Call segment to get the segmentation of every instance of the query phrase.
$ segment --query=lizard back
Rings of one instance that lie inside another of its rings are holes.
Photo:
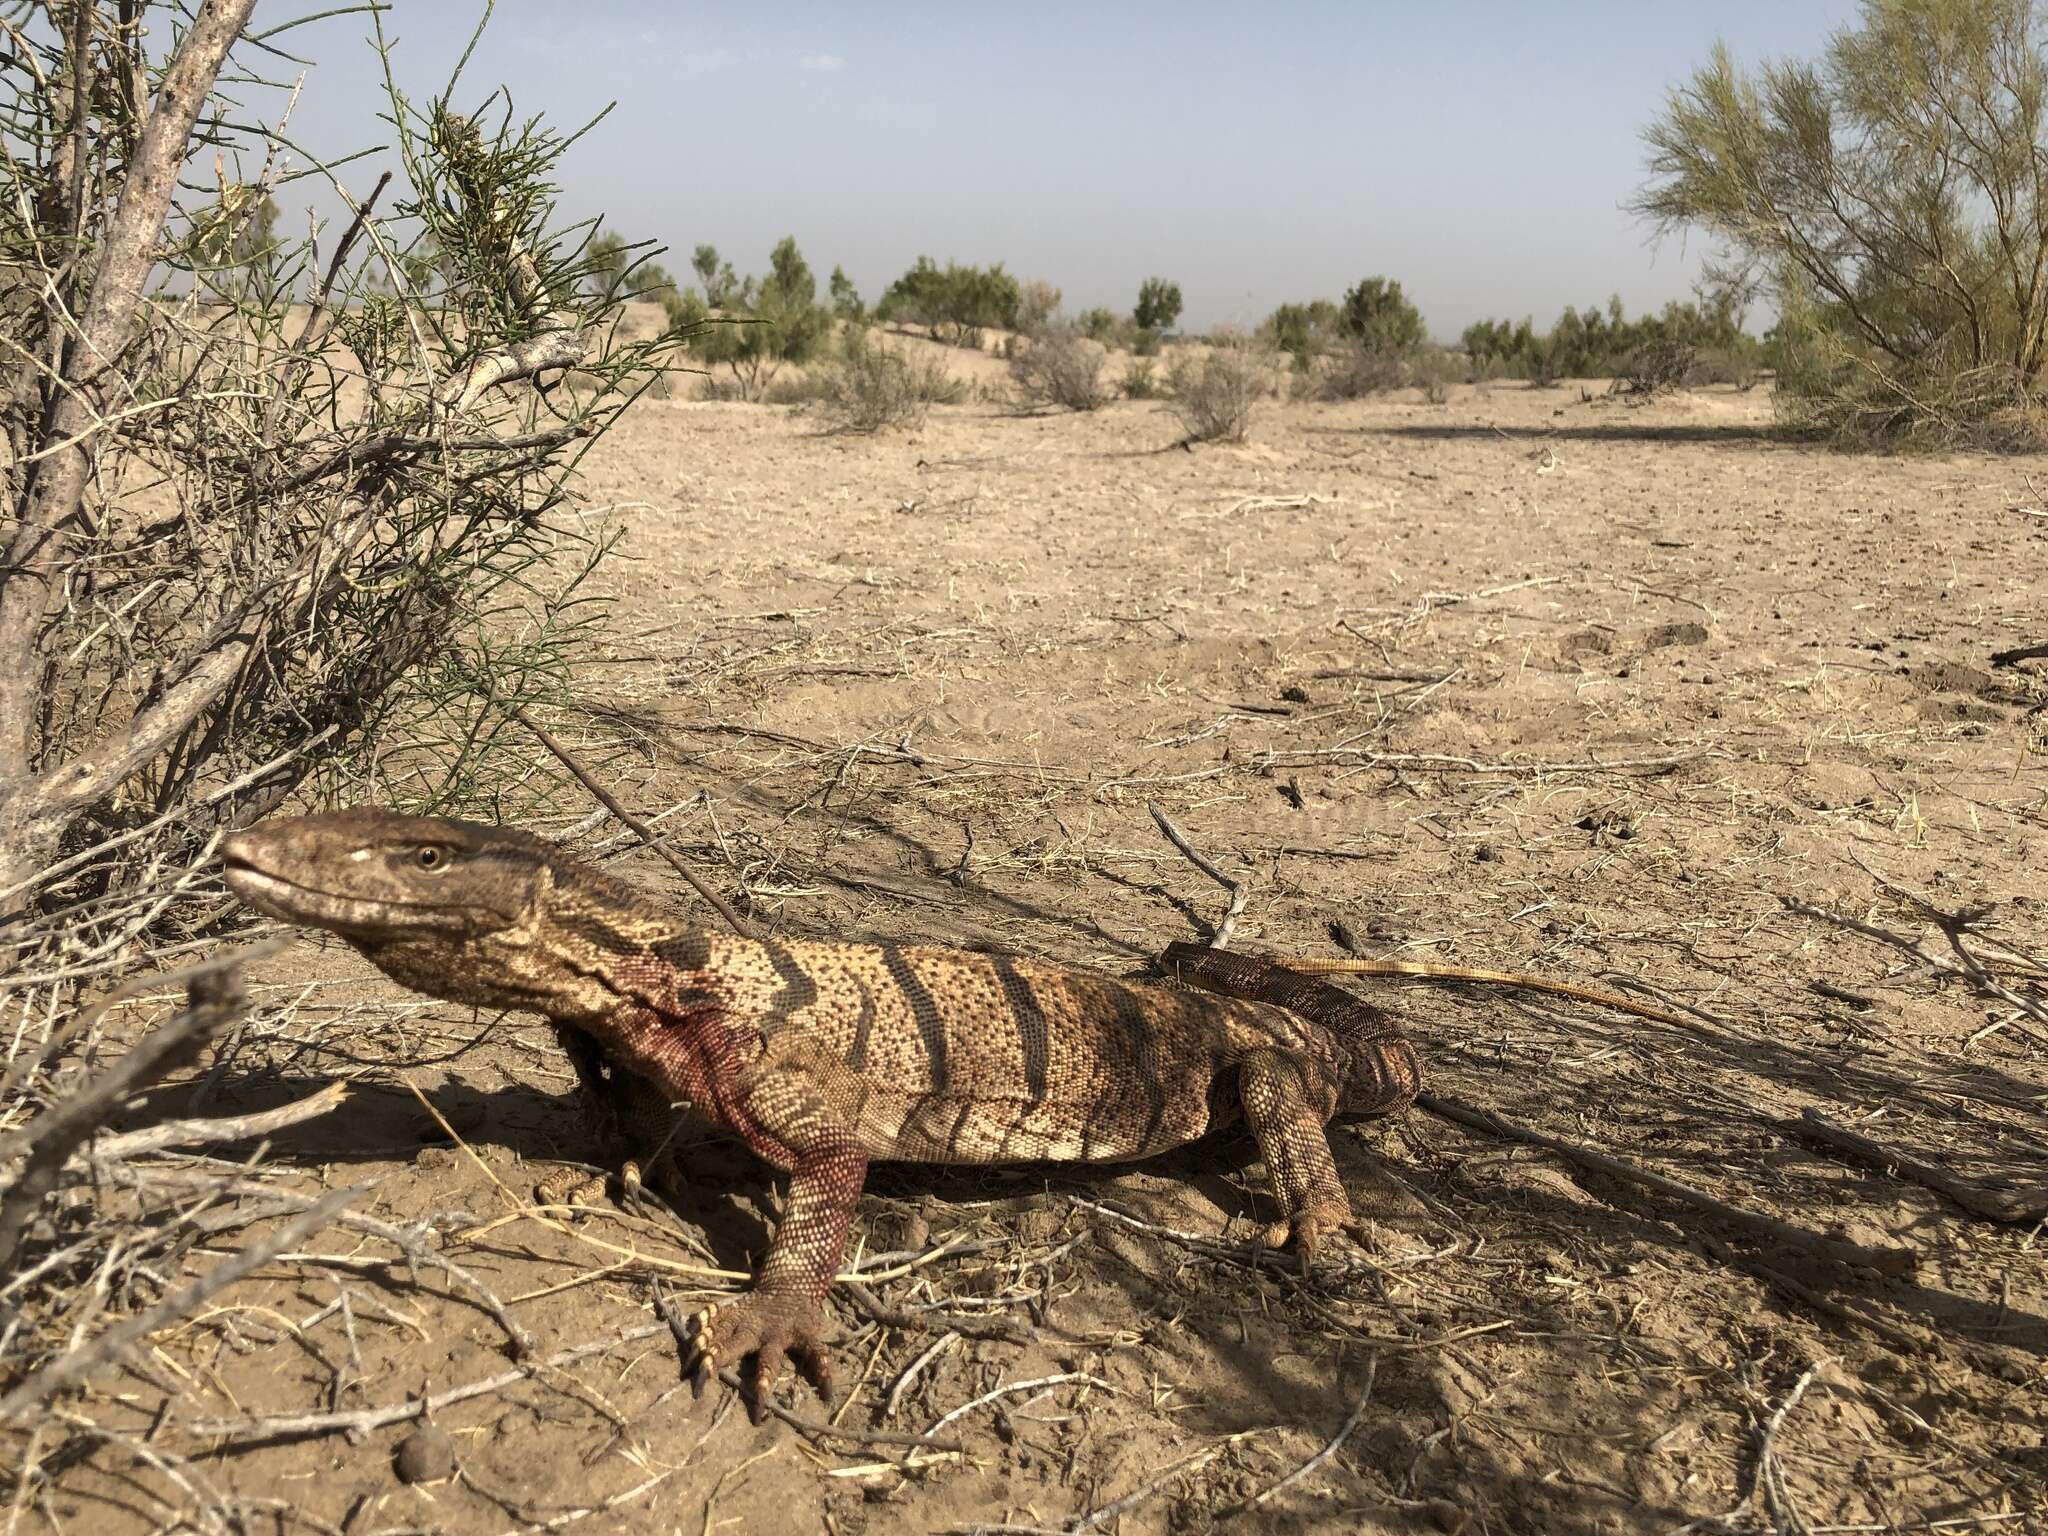
[[[1236,1115],[1229,1068],[1249,1050],[1270,1046],[1336,1067],[1327,1031],[1274,1005],[1130,981],[1026,958],[932,947],[712,939],[705,968],[743,1034],[758,1030],[763,1055],[797,1047],[842,1062],[857,1103],[845,1106],[874,1157],[952,1163],[1045,1160],[1105,1161],[1143,1157],[1193,1140]]]

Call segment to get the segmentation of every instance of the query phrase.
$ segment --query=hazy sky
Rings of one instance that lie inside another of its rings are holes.
[[[669,5],[621,0],[503,0],[457,95],[464,102],[502,81],[519,107],[566,127],[618,103],[564,165],[562,207],[576,216],[600,212],[628,238],[658,238],[680,254],[708,239],[741,270],[760,270],[774,241],[792,233],[821,277],[840,262],[870,300],[919,254],[988,263],[1059,285],[1069,308],[1130,307],[1140,280],[1156,271],[1182,284],[1187,328],[1256,323],[1279,301],[1336,295],[1366,273],[1398,277],[1441,338],[1484,315],[1551,317],[1618,291],[1632,311],[1688,295],[1701,246],[1650,245],[1649,232],[1621,207],[1644,177],[1641,128],[1720,36],[1744,59],[1814,52],[1854,5],[1760,0],[1351,4],[1067,4]],[[363,17],[310,24],[279,40],[315,62],[292,129],[324,152],[374,139],[381,100]],[[394,0],[389,20],[401,83],[422,98],[440,86],[481,8],[448,0]],[[265,0],[257,24],[290,15]]]

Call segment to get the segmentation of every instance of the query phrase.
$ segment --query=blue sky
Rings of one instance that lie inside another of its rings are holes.
[[[567,126],[618,104],[564,164],[562,208],[684,252],[707,239],[741,270],[760,270],[774,241],[793,233],[820,276],[839,262],[870,299],[918,255],[991,263],[1059,285],[1069,307],[1130,308],[1140,280],[1156,271],[1182,284],[1186,327],[1255,323],[1282,300],[1332,296],[1371,272],[1398,278],[1441,338],[1484,316],[1553,318],[1560,308],[1620,294],[1632,311],[1688,295],[1702,246],[1662,243],[1622,208],[1645,173],[1640,129],[1720,36],[1744,59],[1815,52],[1856,10],[1850,3],[1585,3],[1117,4],[665,5],[623,0],[501,0],[464,80],[463,99],[502,81],[520,108]],[[323,153],[375,140],[381,99],[362,16],[310,24],[278,40],[314,62],[292,130]],[[387,23],[402,85],[424,98],[443,82],[481,8],[442,0],[394,0]]]

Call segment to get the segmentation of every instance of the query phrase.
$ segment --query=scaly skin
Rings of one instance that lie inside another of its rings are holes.
[[[786,1356],[825,1395],[832,1387],[822,1308],[871,1159],[967,1163],[1127,1160],[1179,1147],[1243,1113],[1271,1170],[1283,1217],[1268,1234],[1311,1258],[1326,1233],[1353,1224],[1323,1128],[1335,1112],[1384,1113],[1407,1106],[1420,1084],[1414,1051],[1387,1016],[1335,988],[1241,956],[1174,946],[1167,963],[1206,993],[1137,983],[1033,960],[929,947],[738,939],[691,928],[613,878],[520,831],[364,809],[262,823],[223,845],[229,887],[260,912],[337,933],[398,982],[435,997],[546,1015],[570,1041],[593,1040],[614,1076],[623,1071],[735,1134],[790,1179],[790,1200],[752,1292],[695,1316],[692,1370],[699,1387],[724,1364],[752,1361],[745,1394],[756,1419]]]

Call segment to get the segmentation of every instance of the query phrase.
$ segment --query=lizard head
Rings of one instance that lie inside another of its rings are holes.
[[[608,889],[613,882],[593,871],[571,870],[552,846],[525,833],[467,822],[361,808],[301,817],[273,819],[232,835],[222,844],[227,885],[241,900],[270,917],[337,933],[396,981],[429,995],[472,1004],[571,1015],[582,981],[564,962],[564,947],[552,939],[561,878]]]

